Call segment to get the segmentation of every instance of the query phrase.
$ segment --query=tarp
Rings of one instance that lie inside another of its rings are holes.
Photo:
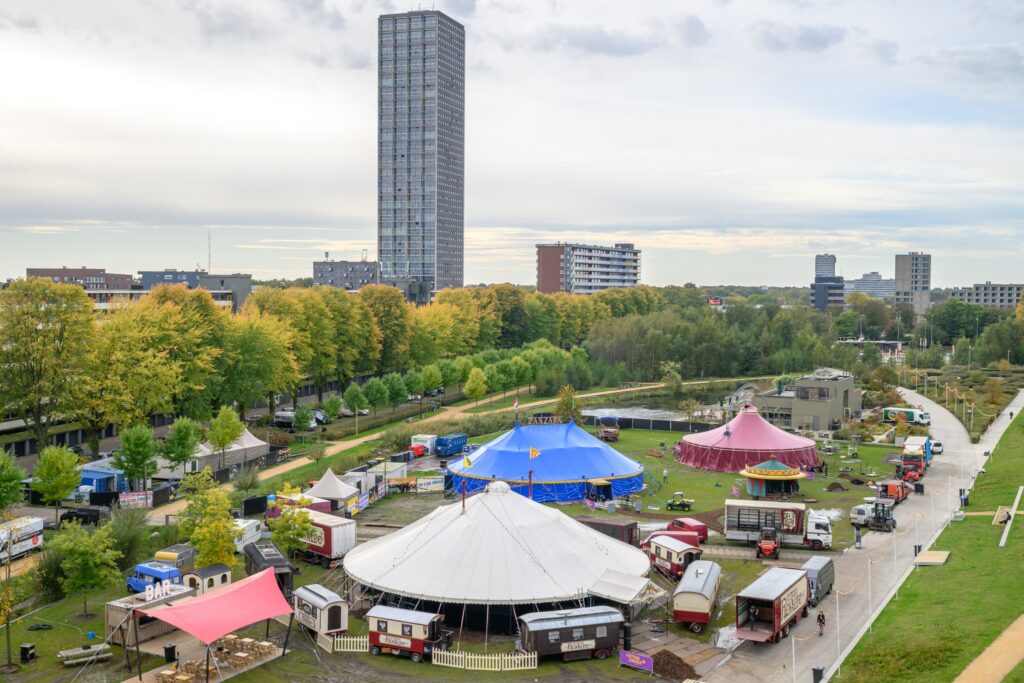
[[[353,548],[344,558],[344,570],[355,582],[395,595],[450,604],[542,604],[581,599],[608,568],[635,577],[645,577],[651,566],[647,556],[640,550],[583,525],[558,510],[513,494],[508,484],[498,481],[488,484],[486,491],[466,499],[464,510],[461,502],[442,506],[408,526]]]
[[[592,585],[588,592],[592,596],[602,598],[625,605],[648,602],[665,594],[665,591],[653,583],[650,579],[627,574],[615,570],[609,569]]]
[[[683,464],[702,469],[730,472],[739,472],[748,466],[754,466],[772,457],[794,469],[807,466],[817,467],[820,463],[814,440],[789,433],[771,424],[758,414],[755,407],[747,405],[729,423],[713,430],[685,436],[674,448],[678,461]]]
[[[227,634],[257,622],[291,613],[292,609],[280,591],[272,569],[266,569],[254,575],[190,600],[173,605],[160,606],[145,610],[137,610],[142,614],[161,620],[193,636],[207,645]]]
[[[489,442],[465,457],[448,460],[448,470],[452,476],[452,487],[457,492],[461,492],[464,480],[470,493],[484,488],[491,481],[506,481],[518,494],[527,495],[532,472],[532,499],[541,502],[583,500],[589,486],[610,486],[613,497],[639,492],[643,487],[643,466],[582,429],[573,420],[566,424],[522,426],[518,424],[510,431]],[[466,467],[466,458],[471,466]]]
[[[352,498],[359,495],[359,490],[352,486],[340,480],[334,472],[328,468],[322,478],[308,490],[303,494],[310,496],[331,500],[340,501],[347,501]]]

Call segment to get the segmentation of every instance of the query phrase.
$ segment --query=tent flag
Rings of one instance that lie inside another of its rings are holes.
[[[463,466],[467,469],[472,467],[472,463],[469,458],[468,455],[464,455],[463,460]]]
[[[529,457],[532,459],[537,458],[540,454],[541,456],[541,451],[534,447],[529,448]]]

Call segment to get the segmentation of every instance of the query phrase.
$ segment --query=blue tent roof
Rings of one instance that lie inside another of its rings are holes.
[[[582,429],[574,421],[567,424],[526,426],[517,425],[510,431],[489,442],[467,456],[472,466],[467,469],[462,458],[450,460],[448,468],[451,473],[468,479],[491,480],[499,479],[509,482],[526,482],[532,469],[534,484],[580,483],[596,479],[620,479],[642,475],[644,467]],[[535,459],[529,457],[531,447],[542,452]]]

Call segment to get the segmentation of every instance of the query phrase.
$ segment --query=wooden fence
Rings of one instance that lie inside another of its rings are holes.
[[[431,655],[431,661],[435,665],[472,670],[500,672],[501,671],[515,671],[533,669],[537,668],[538,664],[537,654],[517,652],[486,654],[458,651],[443,651],[435,650]]]
[[[367,652],[369,649],[369,639],[367,635],[359,636],[334,635],[333,652]]]

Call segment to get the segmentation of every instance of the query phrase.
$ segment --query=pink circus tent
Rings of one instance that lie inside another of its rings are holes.
[[[679,463],[702,469],[718,471],[739,472],[745,467],[756,465],[772,457],[792,468],[818,466],[820,462],[815,441],[779,429],[761,417],[753,406],[747,405],[727,424],[710,431],[685,436],[674,448]]]

